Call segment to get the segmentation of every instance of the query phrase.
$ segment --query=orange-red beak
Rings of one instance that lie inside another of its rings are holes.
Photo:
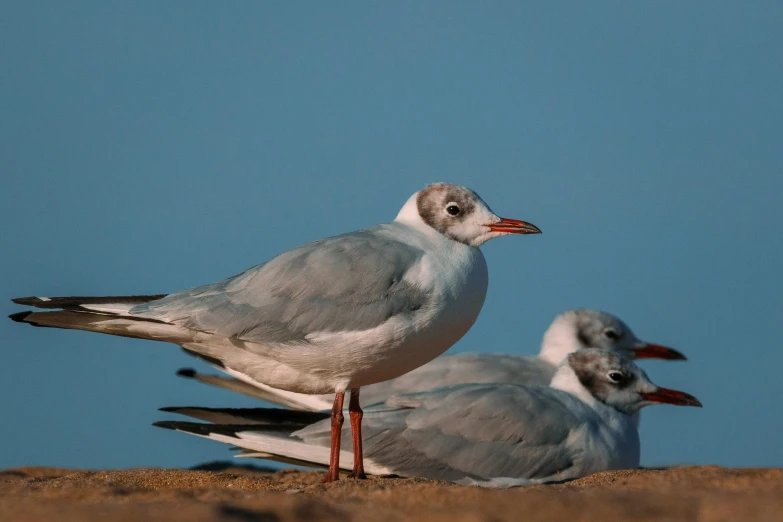
[[[651,402],[685,406],[703,407],[698,399],[691,395],[680,391],[664,388],[658,388],[655,392],[641,393],[643,400]]]
[[[671,361],[688,361],[687,357],[673,348],[659,344],[645,343],[630,349],[633,354],[635,359],[665,359]]]
[[[485,225],[494,232],[499,232],[517,234],[540,234],[541,230],[533,224],[524,221],[506,218],[501,218],[498,222]]]
[[[649,358],[669,360],[687,360],[686,356],[677,350],[661,345],[646,343],[630,349],[636,359],[642,359]]]

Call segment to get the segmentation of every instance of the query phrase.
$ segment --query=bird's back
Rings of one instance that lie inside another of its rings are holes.
[[[395,394],[419,392],[457,384],[484,383],[504,383],[546,386],[554,375],[556,368],[551,364],[535,356],[522,356],[492,353],[463,353],[442,356],[397,378],[372,385],[362,389],[362,398],[366,405],[382,402]]]

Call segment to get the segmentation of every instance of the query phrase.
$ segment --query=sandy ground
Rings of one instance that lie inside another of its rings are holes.
[[[579,521],[588,520],[641,522],[651,520],[743,521],[783,521],[783,469],[732,469],[708,466],[601,473],[565,484],[494,490],[419,479],[373,478],[364,481],[346,479],[326,485],[320,483],[324,473],[289,470],[274,472],[215,464],[200,470],[144,469],[93,471],[32,467],[0,471],[0,520],[19,522],[51,520],[64,521],[207,521],[248,522],[319,521],[430,521],[434,522],[503,521]]]

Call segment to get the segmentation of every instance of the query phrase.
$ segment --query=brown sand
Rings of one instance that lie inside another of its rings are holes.
[[[420,479],[372,478],[362,481],[346,479],[326,485],[320,483],[324,473],[287,470],[277,472],[229,467],[216,471],[161,469],[138,469],[111,471],[90,471],[32,467],[0,471],[0,518],[3,522],[62,521],[188,521],[264,522],[303,521],[424,521],[441,522],[516,521],[583,521],[587,520],[643,522],[653,520],[743,521],[783,521],[783,469],[733,469],[712,466],[633,471],[605,472],[565,484],[494,490]]]

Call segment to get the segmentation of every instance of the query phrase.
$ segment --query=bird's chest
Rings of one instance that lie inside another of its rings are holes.
[[[480,251],[474,248],[459,249],[450,256],[433,256],[422,260],[420,270],[424,273],[420,280],[429,280],[430,289],[428,302],[421,313],[414,317],[412,327],[425,335],[430,335],[449,343],[449,347],[465,334],[477,319],[484,302],[488,285],[488,273],[486,263]]]
[[[604,419],[600,422],[595,424],[592,430],[586,453],[588,473],[592,473],[601,471],[623,469],[638,469],[640,458],[640,445],[638,432],[631,417],[623,415],[615,415],[614,418]]]
[[[365,385],[397,377],[430,361],[444,352],[460,339],[473,325],[481,310],[486,293],[488,281],[486,265],[483,257],[478,249],[465,249],[444,260],[438,256],[426,256],[405,275],[408,282],[422,288],[428,296],[421,308],[414,313],[392,319],[380,328],[377,340],[366,338],[360,355],[352,359],[353,385]]]

